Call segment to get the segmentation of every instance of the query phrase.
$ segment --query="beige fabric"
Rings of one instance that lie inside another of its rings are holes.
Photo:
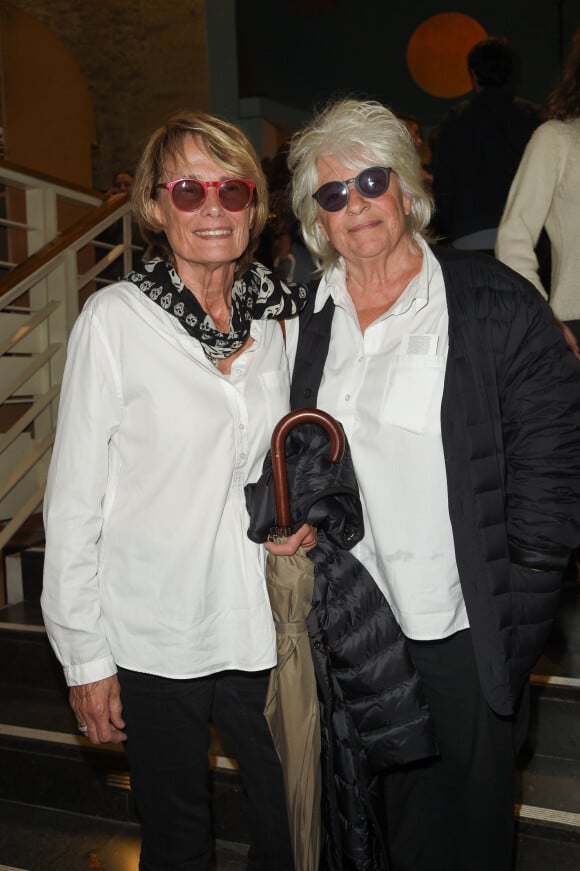
[[[498,231],[495,254],[497,258],[530,280],[544,297],[549,297],[540,279],[536,246],[542,227],[546,229],[550,241],[551,261],[551,285],[549,301],[556,317],[564,321],[580,319],[580,247],[577,242],[580,226],[580,118],[564,121],[550,120],[541,125],[530,139],[511,187]]]
[[[318,871],[320,848],[320,727],[316,685],[308,635],[305,621],[310,611],[314,578],[313,565],[301,547],[294,556],[269,556],[266,569],[267,586],[277,632],[277,666],[272,670],[266,703],[265,714],[283,769],[288,813],[296,871]]]

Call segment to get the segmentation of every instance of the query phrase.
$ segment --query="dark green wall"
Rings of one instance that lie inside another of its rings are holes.
[[[572,35],[580,26],[580,0],[486,0],[445,4],[431,0],[336,0],[330,11],[316,18],[296,14],[288,0],[237,0],[237,14],[241,96],[264,96],[308,111],[333,95],[351,93],[380,100],[394,109],[415,114],[426,128],[435,124],[455,100],[435,98],[422,91],[412,80],[406,66],[406,49],[409,38],[422,20],[442,12],[461,12],[478,20],[488,34],[508,37],[517,52],[521,68],[517,89],[518,95],[542,103],[559,76],[561,51],[566,52]]]

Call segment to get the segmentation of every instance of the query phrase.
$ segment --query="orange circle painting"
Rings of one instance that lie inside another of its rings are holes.
[[[428,93],[437,97],[454,98],[469,92],[472,87],[467,68],[467,55],[474,44],[487,37],[486,31],[475,19],[460,13],[442,13],[431,17],[420,24],[410,38],[407,48],[407,64],[412,77],[418,86]]]

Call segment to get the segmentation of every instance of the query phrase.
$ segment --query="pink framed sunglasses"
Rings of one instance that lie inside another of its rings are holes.
[[[194,212],[201,208],[205,201],[210,187],[216,188],[220,204],[226,210],[232,212],[242,211],[250,205],[257,185],[246,179],[232,178],[221,181],[206,181],[190,178],[184,178],[168,182],[156,184],[154,188],[166,188],[169,192],[174,206],[179,210],[185,212]]]

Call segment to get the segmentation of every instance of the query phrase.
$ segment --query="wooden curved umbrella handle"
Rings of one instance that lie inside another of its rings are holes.
[[[278,423],[273,432],[271,443],[271,450],[275,495],[276,505],[277,535],[283,536],[291,534],[291,522],[285,452],[285,441],[288,434],[293,427],[304,422],[317,423],[325,429],[330,438],[330,448],[328,456],[329,461],[336,463],[340,461],[344,453],[345,445],[345,437],[342,429],[338,422],[329,414],[319,409],[306,408],[292,411],[285,415]]]

